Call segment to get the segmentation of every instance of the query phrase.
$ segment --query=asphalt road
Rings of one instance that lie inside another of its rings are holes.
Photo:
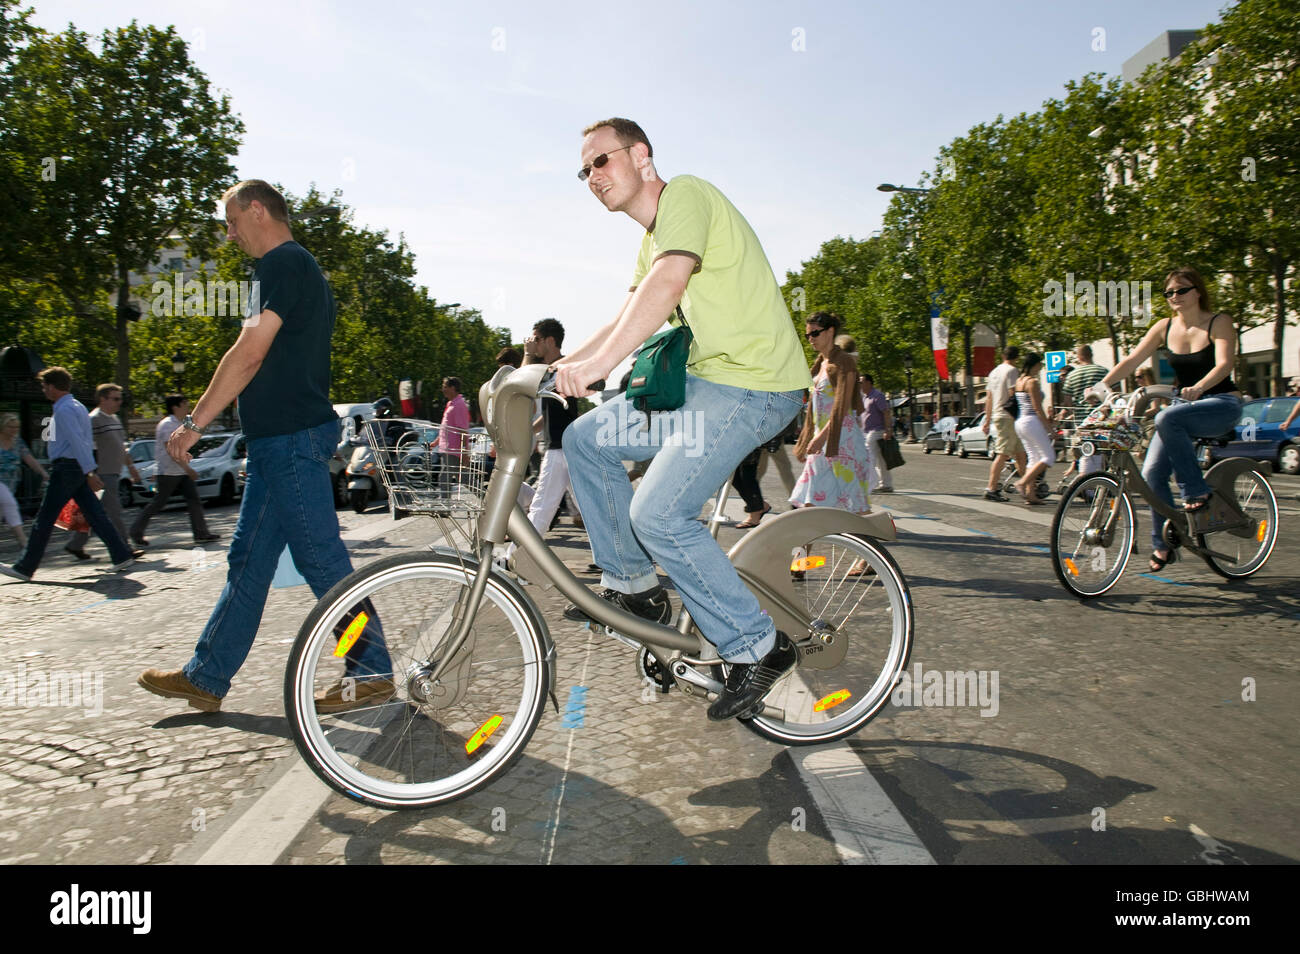
[[[733,724],[708,724],[699,705],[676,695],[646,698],[627,647],[556,618],[565,601],[552,590],[529,589],[551,622],[559,650],[561,713],[548,709],[520,764],[491,788],[437,811],[392,813],[366,808],[330,792],[302,767],[288,735],[280,694],[286,649],[313,600],[287,566],[273,590],[258,640],[220,714],[204,714],[137,689],[133,679],[145,667],[175,668],[185,661],[223,583],[224,548],[192,549],[183,512],[155,518],[150,558],[130,575],[106,575],[103,548],[92,540],[96,561],[77,565],[53,546],[35,584],[0,583],[9,647],[0,677],[78,673],[85,698],[56,706],[8,695],[0,726],[0,863],[474,863],[864,863],[1197,864],[1291,862],[1300,857],[1293,733],[1300,707],[1293,641],[1300,632],[1300,598],[1294,594],[1300,479],[1274,481],[1283,509],[1280,541],[1269,566],[1248,582],[1226,583],[1200,564],[1185,560],[1152,577],[1136,562],[1112,594],[1084,604],[1059,587],[1046,555],[1051,510],[982,501],[987,461],[927,455],[906,444],[896,492],[874,500],[895,514],[900,538],[890,548],[908,577],[918,617],[910,673],[974,671],[987,691],[982,700],[923,697],[887,709],[846,744],[797,750],[778,747]],[[435,537],[428,521],[339,512],[355,566]],[[577,571],[587,564],[584,535],[564,522],[554,536],[560,555]],[[234,507],[209,509],[209,523],[229,541]],[[763,486],[778,510],[785,508],[777,468],[768,467]]]

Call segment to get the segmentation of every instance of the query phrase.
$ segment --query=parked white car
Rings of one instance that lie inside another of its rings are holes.
[[[193,459],[190,464],[199,476],[197,483],[200,498],[223,504],[231,503],[238,496],[242,496],[244,485],[243,471],[247,441],[241,432],[210,433],[200,438],[190,450]],[[146,498],[153,498],[157,485],[157,461],[136,465],[142,479],[132,487],[136,494]],[[184,497],[174,493],[170,502],[184,502]]]

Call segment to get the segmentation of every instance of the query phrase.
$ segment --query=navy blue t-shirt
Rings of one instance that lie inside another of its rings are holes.
[[[267,252],[258,262],[254,275],[261,310],[271,310],[283,321],[259,370],[238,399],[239,414],[245,436],[252,438],[278,436],[318,426],[337,417],[329,400],[330,372],[330,346],[337,308],[330,288],[314,257],[295,241],[288,241]]]

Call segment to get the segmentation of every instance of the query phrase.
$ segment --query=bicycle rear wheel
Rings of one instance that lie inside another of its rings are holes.
[[[1245,471],[1235,477],[1231,490],[1249,522],[1246,527],[1197,535],[1197,547],[1211,551],[1202,555],[1206,562],[1216,573],[1230,579],[1245,578],[1258,571],[1270,557],[1277,539],[1278,510],[1275,496],[1267,479],[1255,471]]]
[[[397,555],[366,566],[343,579],[320,600],[303,625],[291,652],[285,678],[286,709],[297,748],[313,771],[336,791],[362,803],[388,809],[426,807],[466,796],[501,775],[522,752],[540,719],[550,681],[543,625],[527,597],[496,573],[490,578],[469,636],[435,685],[427,679],[428,666],[446,654],[454,617],[463,609],[477,563],[446,554]],[[314,696],[348,678],[336,649],[361,633],[368,637],[381,631],[392,660],[392,673],[356,673],[355,679],[390,677],[397,688],[391,698],[334,715],[317,712]]]
[[[1053,520],[1051,542],[1052,567],[1058,579],[1071,593],[1083,598],[1099,596],[1113,587],[1122,575],[1131,555],[1134,532],[1134,516],[1131,504],[1113,476],[1103,473],[1080,476],[1063,495]]]
[[[740,722],[763,738],[785,744],[802,745],[833,741],[858,731],[886,704],[910,657],[915,619],[906,580],[895,561],[876,540],[851,534],[834,534],[812,540],[798,558],[804,577],[794,585],[814,621],[814,637],[790,634],[800,646],[800,664],[775,684],[764,700],[765,705],[782,711],[783,717],[760,716]]]

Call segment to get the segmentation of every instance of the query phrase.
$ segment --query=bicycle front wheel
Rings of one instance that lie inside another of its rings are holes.
[[[1237,503],[1247,518],[1247,525],[1229,530],[1197,535],[1197,546],[1207,551],[1203,558],[1214,571],[1229,579],[1245,578],[1258,571],[1270,557],[1277,539],[1278,510],[1275,496],[1267,479],[1254,470],[1237,474],[1231,489]]]
[[[783,714],[779,717],[764,715],[740,721],[760,736],[783,744],[802,745],[833,741],[858,731],[886,704],[909,659],[914,629],[913,606],[904,575],[888,552],[876,540],[851,534],[834,534],[812,540],[795,555],[791,571],[803,574],[794,584],[814,622],[812,637],[803,640],[798,666],[776,683],[763,702]],[[807,634],[791,634],[797,643]]]
[[[464,611],[477,563],[443,554],[398,554],[361,568],[338,583],[320,601],[304,623],[291,652],[285,680],[286,709],[298,750],[312,770],[333,789],[359,802],[387,809],[426,807],[460,798],[492,782],[520,755],[539,722],[550,680],[543,625],[532,605],[512,584],[495,574],[489,580],[468,637],[435,682],[427,676],[448,651],[454,620]],[[389,672],[346,672],[343,651],[359,636],[369,639],[381,635],[392,661]],[[389,698],[382,692],[347,712],[319,713],[315,698],[336,686],[335,698],[364,698],[366,681],[390,679],[396,689]]]
[[[1074,595],[1084,598],[1099,596],[1113,587],[1121,577],[1131,556],[1134,533],[1134,516],[1131,504],[1113,475],[1103,473],[1079,476],[1061,498],[1052,524],[1051,549],[1052,565],[1058,579]]]

